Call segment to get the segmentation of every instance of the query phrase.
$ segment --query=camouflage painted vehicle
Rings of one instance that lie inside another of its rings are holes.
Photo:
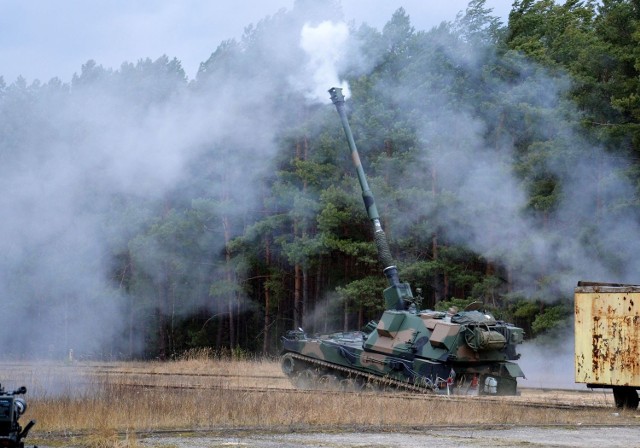
[[[418,310],[419,304],[407,283],[400,282],[397,268],[393,262],[372,194],[368,186],[346,115],[341,89],[333,88],[329,91],[340,116],[357,172],[367,213],[372,222],[378,254],[389,285],[383,292],[386,309],[378,322],[371,322],[361,331],[308,337],[302,330],[288,332],[283,338],[282,369],[297,388],[333,387],[337,384],[344,388],[355,389],[381,387],[447,393],[513,395],[517,393],[517,377],[525,377],[518,364],[510,361],[517,360],[516,345],[522,343],[524,333],[522,329],[501,321],[497,321],[490,315],[480,311],[482,304],[476,301],[463,311],[448,313]]]

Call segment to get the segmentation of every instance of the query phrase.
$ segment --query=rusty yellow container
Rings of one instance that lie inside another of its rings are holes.
[[[612,284],[580,282],[575,290],[575,382],[596,385],[625,386],[640,386],[640,286]]]

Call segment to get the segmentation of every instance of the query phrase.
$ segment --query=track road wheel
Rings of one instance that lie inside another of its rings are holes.
[[[295,377],[295,386],[300,389],[310,390],[317,388],[318,380],[318,373],[314,369],[308,368],[299,372]]]
[[[317,381],[318,387],[320,389],[327,390],[331,390],[339,388],[340,381],[338,377],[334,374],[330,373],[327,373],[320,376]]]
[[[621,386],[619,387],[613,387],[613,392],[615,404],[617,408],[632,409],[637,409],[640,399],[636,390],[632,387]]]
[[[344,378],[340,380],[339,385],[340,383],[340,389],[347,392],[355,392],[361,390],[362,386],[358,381],[358,380],[354,378],[348,377],[349,378]]]
[[[382,390],[381,389],[378,384],[375,383],[371,381],[367,381],[366,379],[362,381],[361,387],[361,391],[366,392],[379,392]]]
[[[281,368],[284,374],[288,376],[288,377],[292,377],[294,374],[296,367],[295,359],[293,357],[290,353],[287,353],[282,357],[281,362]]]

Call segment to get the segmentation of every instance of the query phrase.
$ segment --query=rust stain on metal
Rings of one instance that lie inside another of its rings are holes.
[[[640,385],[640,314],[634,303],[640,298],[640,288],[636,287],[617,288],[613,287],[590,287],[582,291],[576,290],[575,299],[575,381],[599,384],[622,385]]]

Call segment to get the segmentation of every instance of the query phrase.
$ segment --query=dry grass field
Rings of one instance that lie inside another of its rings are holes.
[[[76,446],[138,446],[137,435],[172,430],[198,431],[231,428],[254,428],[258,430],[279,430],[291,428],[320,430],[358,428],[406,429],[439,426],[496,425],[604,425],[637,424],[636,412],[615,410],[609,393],[597,392],[523,390],[518,397],[462,397],[425,394],[321,391],[295,391],[282,373],[277,360],[234,360],[217,357],[198,356],[170,362],[92,363],[57,364],[51,363],[10,363],[3,366],[3,384],[9,389],[21,385],[27,386],[29,407],[21,423],[35,418],[38,422],[26,442],[31,443],[68,446],[71,439]]]

